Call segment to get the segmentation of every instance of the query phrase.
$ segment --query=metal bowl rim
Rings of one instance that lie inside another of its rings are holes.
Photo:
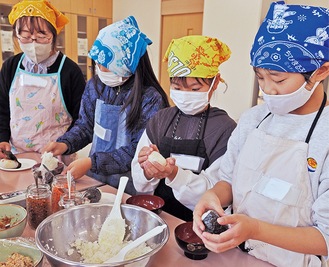
[[[50,253],[49,251],[45,249],[38,238],[39,234],[44,226],[46,224],[54,218],[60,216],[65,213],[69,213],[69,211],[77,209],[83,209],[86,205],[91,206],[108,206],[113,207],[114,203],[110,204],[100,203],[88,203],[67,209],[62,210],[55,213],[49,216],[40,223],[35,232],[35,241],[37,246],[46,257],[46,258],[50,258],[55,260],[72,266],[87,267],[95,266],[102,267],[115,266],[119,266],[133,263],[152,256],[157,252],[168,242],[170,233],[169,231],[169,227],[165,221],[158,215],[151,211],[141,207],[135,205],[127,204],[121,204],[121,206],[141,210],[158,219],[162,224],[166,224],[167,226],[165,230],[165,236],[163,241],[161,245],[147,253],[133,259],[116,263],[109,265],[109,263],[103,264],[87,263],[71,261],[66,259],[61,258],[55,255]]]

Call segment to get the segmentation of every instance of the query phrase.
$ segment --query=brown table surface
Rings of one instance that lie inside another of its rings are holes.
[[[151,257],[146,267],[186,267],[218,266],[225,267],[233,267],[237,266],[252,267],[260,267],[273,266],[268,263],[259,260],[243,252],[236,248],[219,254],[212,252],[209,253],[207,258],[202,260],[192,260],[185,257],[182,250],[178,246],[175,240],[174,231],[176,226],[183,222],[183,221],[165,212],[161,212],[159,216],[166,221],[170,230],[170,236],[168,241],[164,247],[157,253]],[[3,192],[26,189],[28,185],[34,182],[33,176],[31,170],[20,171],[16,172],[7,172],[0,169],[0,193]],[[117,189],[107,185],[99,186],[102,184],[101,183],[87,176],[85,176],[75,182],[78,190],[83,190],[92,186],[98,186],[104,192],[116,194]],[[35,153],[26,153],[18,156],[18,157],[35,159],[38,162],[40,162],[40,155]],[[35,232],[27,225],[21,237],[30,237],[34,238]],[[45,258],[42,266],[50,266],[50,265]],[[130,196],[124,193],[123,202]]]

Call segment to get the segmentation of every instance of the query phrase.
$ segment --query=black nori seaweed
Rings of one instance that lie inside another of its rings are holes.
[[[22,164],[18,161],[17,157],[10,151],[7,151],[3,149],[1,149],[1,152],[6,155],[6,158],[7,160],[11,160],[17,162],[17,167],[14,169],[16,169],[20,168]]]
[[[219,218],[220,217],[218,213],[217,212],[213,210],[210,210],[203,214],[202,219],[205,226],[205,231],[214,234],[219,234],[227,230],[229,228],[225,225],[221,225],[217,222],[217,218]]]

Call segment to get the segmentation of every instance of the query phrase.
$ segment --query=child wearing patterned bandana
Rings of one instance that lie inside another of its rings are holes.
[[[165,55],[164,61],[168,61],[168,71],[170,78],[170,96],[176,106],[159,111],[149,122],[138,144],[132,164],[133,181],[137,191],[145,193],[151,193],[161,197],[166,201],[163,210],[186,221],[192,221],[194,207],[201,195],[218,181],[216,177],[211,175],[206,179],[200,178],[199,172],[210,172],[212,164],[226,151],[227,141],[236,124],[224,110],[210,106],[209,102],[219,83],[224,81],[221,77],[218,67],[230,57],[231,52],[228,46],[215,38],[204,36],[188,36],[172,40]],[[162,166],[153,156],[154,151],[159,152],[165,159]]]
[[[96,65],[96,75],[88,81],[81,102],[80,116],[70,131],[45,147],[45,151],[51,152],[55,155],[63,154],[70,154],[79,150],[92,142],[89,157],[79,159],[71,163],[65,171],[69,170],[76,180],[86,174],[94,178],[117,188],[121,175],[130,177],[125,192],[132,194],[136,193],[131,178],[131,163],[138,141],[144,130],[147,122],[159,109],[169,106],[167,96],[157,80],[152,68],[146,48],[153,42],[139,29],[137,22],[132,15],[122,20],[116,22],[101,29],[88,55]]]
[[[220,180],[215,186],[204,194],[194,210],[194,230],[202,239],[208,249],[217,252],[222,252],[238,246],[244,251],[262,260],[281,267],[327,266],[329,242],[329,126],[329,108],[323,82],[329,75],[329,10],[321,7],[297,5],[287,5],[282,1],[272,3],[266,17],[260,27],[251,50],[251,60],[265,103],[251,108],[242,115],[228,143],[228,149],[217,166],[219,170],[216,175]],[[216,210],[222,217],[217,220],[221,225],[229,225],[230,229],[219,235],[214,235],[204,232],[205,228],[201,219],[203,213],[211,209]],[[222,207],[232,205],[232,214],[225,213]]]

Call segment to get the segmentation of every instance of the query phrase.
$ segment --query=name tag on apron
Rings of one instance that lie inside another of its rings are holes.
[[[47,80],[40,77],[29,75],[22,75],[20,78],[20,82],[21,86],[30,86],[41,87],[45,87],[47,84]]]
[[[203,164],[205,159],[197,156],[183,154],[179,154],[171,153],[170,156],[176,160],[176,165],[182,168],[182,169],[186,169],[190,170],[194,172],[201,172]]]
[[[279,201],[283,200],[286,196],[290,190],[292,186],[292,184],[282,180],[275,178],[271,178],[267,180],[266,184],[262,185],[264,186],[262,190],[260,190],[260,193],[265,196],[271,199]]]
[[[111,132],[113,132],[109,129],[107,129],[101,126],[97,123],[95,121],[94,132],[99,138],[100,138],[106,141],[110,141],[111,137]]]

